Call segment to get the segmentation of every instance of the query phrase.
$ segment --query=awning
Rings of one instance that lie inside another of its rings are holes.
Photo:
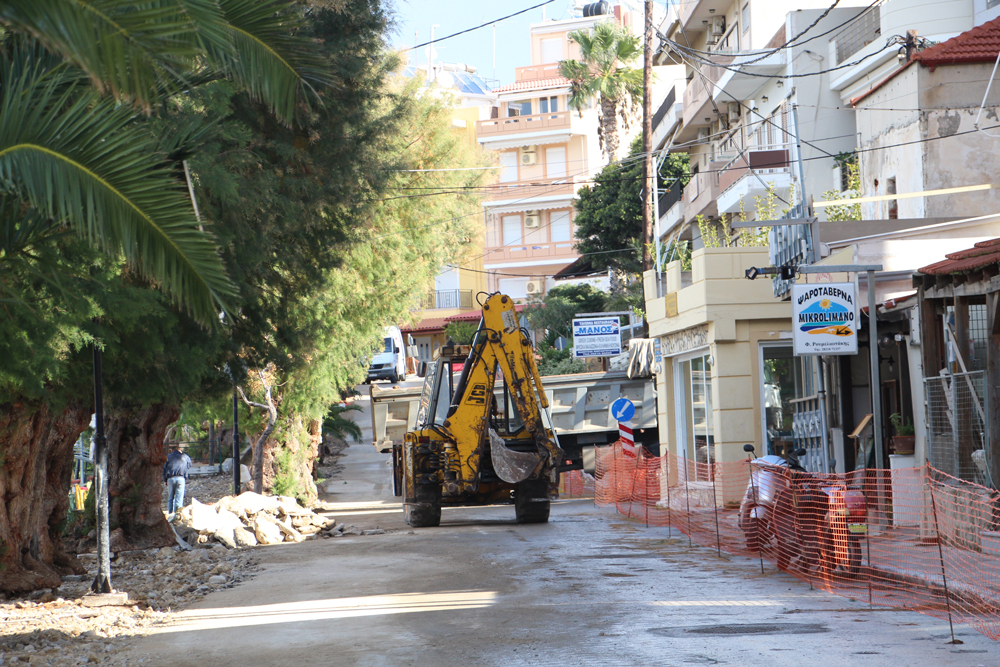
[[[542,132],[524,133],[512,136],[508,135],[502,139],[494,141],[492,136],[503,136],[501,135],[487,134],[479,136],[478,141],[488,150],[503,150],[521,147],[527,145],[564,144],[570,142],[571,134],[567,131],[558,131],[546,134]]]
[[[519,199],[494,201],[482,203],[484,207],[490,213],[500,214],[511,213],[533,210],[544,210],[566,208],[572,208],[575,197],[571,195],[560,195],[548,197],[533,197],[527,195]]]
[[[433,317],[429,318],[425,318],[415,325],[407,327],[401,327],[401,332],[413,334],[432,332],[443,330],[449,319],[445,317]]]

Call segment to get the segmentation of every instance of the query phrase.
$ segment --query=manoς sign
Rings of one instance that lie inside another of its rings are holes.
[[[621,337],[618,317],[574,319],[572,323],[573,329],[574,354],[575,358],[616,356],[622,353]]]
[[[794,355],[853,355],[858,353],[857,335],[858,331],[858,319],[856,287],[854,283],[824,283],[816,284],[792,285]]]

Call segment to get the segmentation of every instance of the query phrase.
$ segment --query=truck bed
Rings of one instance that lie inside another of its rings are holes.
[[[619,397],[626,397],[635,404],[636,412],[631,423],[637,442],[653,446],[659,443],[656,418],[656,403],[652,378],[629,378],[621,371],[542,376],[542,382],[550,407],[554,430],[570,462],[564,469],[592,468],[582,461],[591,458],[592,446],[613,443],[618,439],[618,423],[610,414],[610,405]],[[393,444],[401,444],[405,433],[415,429],[421,387],[383,389],[373,384],[371,388],[373,444],[380,452],[389,453]],[[502,382],[495,385],[496,396],[502,401]]]

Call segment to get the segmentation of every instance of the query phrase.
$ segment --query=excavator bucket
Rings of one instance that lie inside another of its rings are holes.
[[[543,459],[541,454],[529,452],[519,452],[512,450],[507,447],[503,438],[490,429],[489,434],[491,449],[491,455],[494,471],[505,482],[514,484],[527,480],[539,466]]]

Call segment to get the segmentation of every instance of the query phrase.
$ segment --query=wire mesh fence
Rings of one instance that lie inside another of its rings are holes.
[[[925,379],[925,390],[928,460],[931,466],[945,473],[963,480],[989,486],[988,447],[986,410],[987,402],[986,375],[983,370],[939,376]]]
[[[692,542],[725,553],[759,559],[762,570],[768,562],[818,588],[881,606],[909,609],[968,624],[993,640],[1000,640],[1000,493],[929,467],[898,470],[862,470],[844,474],[803,473],[757,461],[699,463],[672,455],[653,457],[638,447],[633,455],[619,444],[598,448],[595,476],[595,504],[616,506],[618,513],[647,524],[681,530]]]

